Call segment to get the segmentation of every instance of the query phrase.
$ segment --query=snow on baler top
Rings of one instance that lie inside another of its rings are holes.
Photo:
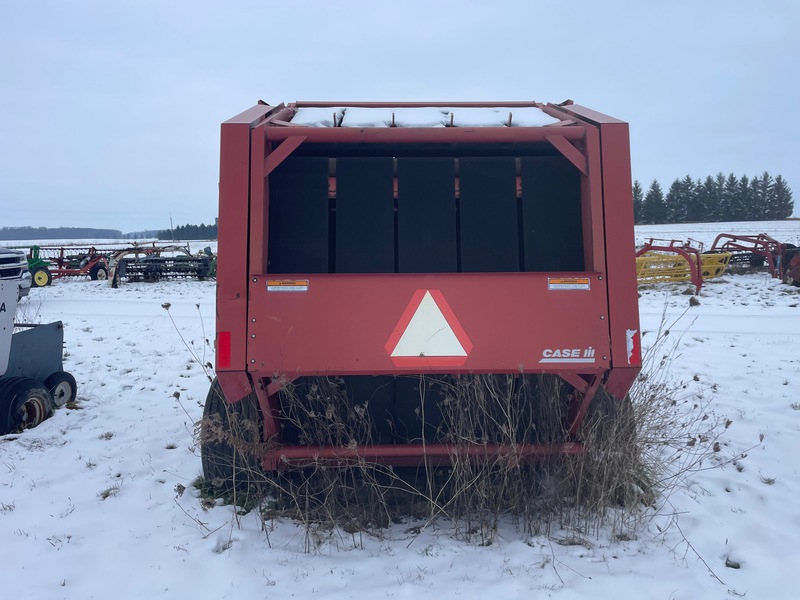
[[[598,390],[619,400],[625,397],[641,366],[634,245],[628,124],[568,101],[559,105],[534,102],[469,103],[388,103],[310,102],[255,106],[222,124],[217,292],[216,392],[232,402],[255,398],[263,418],[263,440],[271,443],[262,465],[269,470],[316,457],[367,458],[394,464],[417,464],[423,456],[446,458],[452,448],[427,438],[424,428],[408,424],[419,411],[419,390],[405,376],[457,377],[470,374],[511,375],[521,378],[561,377],[570,403],[567,437],[559,444],[522,443],[515,451],[531,455],[577,451],[581,421]],[[340,378],[353,402],[380,406],[379,420],[390,422],[368,446],[311,447],[289,433],[280,389],[318,376]]]

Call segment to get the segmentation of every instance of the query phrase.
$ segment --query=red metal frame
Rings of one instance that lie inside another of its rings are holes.
[[[107,270],[108,266],[105,254],[100,254],[95,246],[37,246],[39,251],[38,258],[49,263],[48,270],[54,279],[59,277],[90,275],[91,270],[97,265],[102,264]],[[76,268],[71,266],[78,258],[82,257],[86,262],[81,261],[81,265]],[[28,252],[28,259],[33,258],[33,247]]]
[[[773,278],[781,278],[780,258],[783,251],[781,243],[765,233],[753,235],[735,235],[721,232],[715,239],[710,251],[729,252],[734,254],[743,253],[763,257]]]
[[[601,189],[593,189],[587,193],[593,198],[600,194],[603,208],[602,222],[593,221],[592,239],[584,242],[585,251],[603,258],[607,281],[609,330],[611,339],[611,364],[604,383],[606,390],[615,397],[624,398],[641,369],[641,353],[638,302],[638,288],[635,259],[634,221],[631,196],[632,184],[630,161],[629,126],[625,122],[576,104],[569,100],[563,106],[548,104],[551,111],[563,111],[580,122],[587,123],[587,139],[597,141],[585,149],[591,164],[602,170],[601,183]],[[584,223],[584,231],[589,230]]]
[[[531,462],[547,456],[579,454],[584,449],[580,443],[567,442],[559,444],[527,444],[513,447],[493,444],[454,447],[442,444],[429,444],[423,447],[418,445],[376,445],[363,448],[320,446],[307,447],[285,446],[268,459],[267,469],[290,466],[296,468],[300,468],[317,465],[322,461],[334,465],[352,463],[355,459],[397,466],[415,466],[424,462],[434,466],[450,464],[454,456],[477,458],[490,458],[499,454],[517,456],[521,462]]]
[[[571,103],[565,106],[530,102],[471,103],[390,103],[302,102],[286,106],[257,105],[221,125],[219,252],[217,275],[217,375],[228,402],[234,402],[254,390],[265,417],[264,438],[278,443],[278,381],[307,375],[512,373],[557,374],[574,387],[576,394],[569,417],[570,442],[556,445],[522,445],[512,450],[526,460],[547,454],[580,452],[578,431],[593,395],[601,384],[614,396],[623,398],[641,368],[631,193],[628,124]],[[568,159],[581,174],[583,245],[586,272],[574,273],[320,274],[267,274],[269,172],[306,142],[380,144],[468,143],[473,144],[520,143],[550,145]],[[291,125],[291,119],[298,107],[536,107],[561,121],[546,127],[330,128]],[[447,362],[432,356],[406,362],[393,360],[388,348],[392,333],[411,300],[422,291],[436,291],[445,300],[472,343],[463,360]],[[423,446],[373,446],[355,449],[277,446],[264,457],[264,468],[273,469],[323,458],[335,461],[359,458],[395,464],[419,464],[424,458],[442,462],[455,451],[476,455],[513,449],[488,446],[470,450],[430,444]],[[267,282],[277,279],[304,282],[305,290],[292,293],[268,291]]]

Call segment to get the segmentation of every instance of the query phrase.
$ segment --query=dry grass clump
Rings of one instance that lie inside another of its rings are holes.
[[[259,459],[266,447],[259,438],[260,419],[252,411],[225,404],[225,416],[211,415],[202,426],[201,443],[226,441],[234,450],[236,482],[213,481],[214,466],[203,462],[214,488],[225,490],[231,500],[260,506],[263,518],[290,517],[306,524],[309,551],[314,545],[312,531],[369,532],[378,535],[391,524],[409,519],[446,519],[459,538],[483,544],[492,543],[501,519],[510,517],[521,530],[534,535],[568,527],[580,535],[590,535],[609,525],[621,539],[631,539],[649,516],[646,509],[664,498],[719,451],[718,437],[727,425],[711,413],[699,387],[671,380],[668,369],[675,350],[667,348],[668,330],[664,327],[645,358],[645,368],[626,399],[616,399],[599,388],[579,434],[584,453],[544,457],[530,464],[513,451],[522,444],[543,444],[567,442],[568,410],[575,390],[556,376],[492,375],[418,377],[419,404],[408,411],[418,422],[406,430],[417,432],[410,443],[451,445],[450,465],[442,466],[426,460],[416,469],[401,469],[366,461],[310,460],[294,469],[264,474]],[[384,415],[368,402],[353,402],[344,379],[317,377],[286,385],[280,396],[285,438],[298,445],[358,448],[369,446],[387,435],[375,422]],[[489,451],[499,445],[504,451]]]

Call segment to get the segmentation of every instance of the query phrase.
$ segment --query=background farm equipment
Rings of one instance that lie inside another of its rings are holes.
[[[61,321],[47,324],[14,324],[16,306],[17,284],[13,282],[0,281],[0,435],[15,432],[38,425],[53,414],[53,409],[75,400],[77,387],[74,377],[63,370],[62,356],[63,340],[63,326]]]
[[[766,267],[772,277],[781,279],[788,283],[793,283],[797,278],[798,273],[792,262],[798,251],[794,244],[781,243],[765,233],[750,235],[737,235],[722,233],[716,237],[710,252],[729,252],[733,255],[729,264],[732,269],[741,270],[762,269]]]
[[[616,415],[641,367],[634,250],[628,124],[583,107],[522,102],[509,104],[441,104],[301,103],[275,106],[257,105],[222,125],[216,340],[216,379],[208,395],[204,422],[203,463],[206,480],[232,486],[237,478],[236,416],[259,425],[246,439],[260,445],[255,465],[268,471],[309,466],[319,461],[342,465],[359,461],[409,467],[502,456],[525,462],[582,452],[582,425],[592,405]],[[467,386],[472,398],[507,398],[520,426],[471,428],[470,439],[460,438],[445,413],[464,416],[474,401],[459,408],[447,390]],[[559,415],[549,422],[548,401]]]
[[[160,245],[154,243],[147,245],[135,245],[116,250],[110,257],[111,273],[111,285],[117,288],[123,280],[153,282],[163,279],[192,278],[203,280],[212,275],[212,270],[215,266],[210,248],[199,254],[192,254],[188,245]]]
[[[33,286],[42,287],[51,284],[53,278],[72,276],[88,276],[93,280],[107,280],[108,274],[107,251],[99,251],[93,246],[60,246],[56,247],[35,245],[30,248],[28,256],[28,265],[31,273]]]
[[[704,280],[719,277],[725,273],[732,256],[730,252],[703,253],[703,244],[691,239],[687,241],[651,239],[636,252],[637,278],[639,284],[673,282],[691,282],[695,287],[695,292],[699,293]]]
[[[800,249],[791,245],[786,244],[783,250],[782,255],[781,263],[783,274],[783,283],[800,287]]]
[[[675,282],[692,282],[698,294],[704,280],[722,276],[727,271],[738,272],[767,269],[773,278],[779,278],[787,284],[800,285],[800,249],[789,243],[781,243],[765,233],[750,235],[737,235],[722,233],[716,237],[709,251],[703,252],[703,244],[691,239],[687,241],[651,239],[636,252],[637,279],[640,284]]]

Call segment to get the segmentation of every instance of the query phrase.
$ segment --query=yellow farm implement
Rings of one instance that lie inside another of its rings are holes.
[[[663,243],[659,240],[651,239],[644,247],[637,252],[636,260],[637,266],[637,279],[639,284],[646,284],[670,282],[690,282],[694,284],[698,293],[704,280],[719,277],[725,273],[732,255],[730,252],[723,252],[703,253],[701,248],[694,247],[689,244],[674,240]]]

